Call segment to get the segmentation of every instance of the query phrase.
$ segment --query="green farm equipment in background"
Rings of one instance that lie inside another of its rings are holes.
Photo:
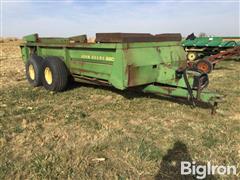
[[[189,61],[193,61],[199,58],[203,58],[203,57],[217,54],[227,49],[237,47],[235,46],[240,46],[240,37],[197,37],[193,34],[190,34],[186,39],[182,41],[182,45],[187,53],[187,57]]]
[[[221,97],[221,96],[215,93],[206,91],[205,89],[209,82],[207,74],[198,71],[192,70],[187,67],[186,55],[181,44],[181,34],[159,34],[155,35],[136,33],[97,33],[95,42],[91,43],[87,42],[87,37],[84,35],[67,38],[41,38],[36,34],[23,37],[25,41],[21,46],[22,56],[26,66],[26,76],[29,82],[33,86],[38,86],[43,85],[47,90],[54,91],[61,91],[66,89],[69,79],[73,79],[78,82],[100,85],[111,86],[121,90],[128,89],[133,89],[148,93],[153,93],[161,95],[186,98],[194,104],[198,101],[204,102],[215,106]]]
[[[206,73],[210,73],[215,65],[216,64],[222,60],[229,58],[235,57],[235,56],[239,57],[240,55],[240,37],[197,37],[193,34],[190,34],[186,39],[182,41],[182,45],[187,53],[187,55],[188,63],[198,69]]]

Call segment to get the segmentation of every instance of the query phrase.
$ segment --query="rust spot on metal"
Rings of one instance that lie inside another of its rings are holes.
[[[127,78],[128,82],[127,85],[128,87],[135,86],[137,84],[136,80],[138,72],[138,70],[139,66],[138,68],[134,63],[133,65],[132,59],[133,59],[131,51],[127,50],[129,49],[124,49],[123,53],[125,62],[126,63],[125,74],[128,79]]]
[[[227,59],[233,56],[240,56],[240,46],[236,46],[236,47],[230,49],[224,50],[226,51],[221,51],[220,53],[213,55],[208,58],[208,60],[215,64],[216,63],[217,63],[222,60]]]
[[[136,85],[136,80],[138,71],[138,67],[134,67],[133,65],[129,65],[127,66],[128,74],[128,86],[130,87]]]

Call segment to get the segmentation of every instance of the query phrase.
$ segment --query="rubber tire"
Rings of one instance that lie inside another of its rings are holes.
[[[29,83],[34,87],[36,87],[42,85],[42,81],[41,79],[43,71],[43,67],[44,59],[41,57],[36,55],[32,55],[27,62],[25,66],[26,73],[26,77]],[[34,69],[35,74],[35,78],[33,81],[30,77],[29,72],[29,66],[32,65]]]
[[[68,82],[68,78],[69,74],[66,66],[64,62],[60,59],[56,57],[47,57],[43,65],[43,72],[42,81],[44,88],[48,90],[53,91],[59,92],[65,90],[67,86]],[[52,83],[50,84],[48,84],[45,78],[44,71],[46,67],[49,67],[52,73]]]
[[[196,60],[198,57],[198,56],[197,52],[188,52],[187,55],[187,59],[192,62]],[[189,58],[189,57],[191,54],[195,56],[193,59]]]
[[[207,74],[211,72],[213,69],[213,65],[210,61],[203,59],[199,60],[196,64],[196,68],[200,71],[204,73],[208,73]],[[206,65],[207,69],[201,69],[199,66],[202,64]]]

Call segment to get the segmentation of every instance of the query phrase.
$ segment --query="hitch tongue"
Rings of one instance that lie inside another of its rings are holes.
[[[203,92],[202,98],[204,98],[204,96],[208,98],[207,101],[203,100],[206,102],[210,103],[211,107],[211,113],[212,115],[216,114],[216,112],[218,105],[219,102],[223,102],[225,97],[225,95],[221,95],[216,93]]]
[[[189,92],[190,100],[191,102],[193,107],[196,107],[195,99],[193,93],[193,91],[189,83],[186,72],[186,68],[183,72],[183,77],[187,88],[188,94]]]

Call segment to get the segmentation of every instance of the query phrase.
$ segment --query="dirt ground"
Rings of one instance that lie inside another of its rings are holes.
[[[225,101],[219,104],[216,115],[212,116],[209,109],[199,107],[193,108],[186,104],[172,99],[147,95],[126,91],[121,92],[115,89],[74,83],[67,91],[60,93],[47,92],[43,87],[35,88],[31,87],[25,78],[25,71],[18,45],[20,41],[1,42],[0,78],[0,179],[53,179],[57,178],[82,179],[179,179],[179,167],[182,160],[194,161],[198,164],[204,165],[209,162],[214,165],[235,165],[238,169],[238,176],[209,176],[208,179],[236,179],[240,177],[240,143],[240,86],[240,61],[232,60],[227,60],[219,64],[210,76],[209,90],[215,90],[222,94],[226,95]],[[186,177],[190,180],[195,178],[191,176]]]

